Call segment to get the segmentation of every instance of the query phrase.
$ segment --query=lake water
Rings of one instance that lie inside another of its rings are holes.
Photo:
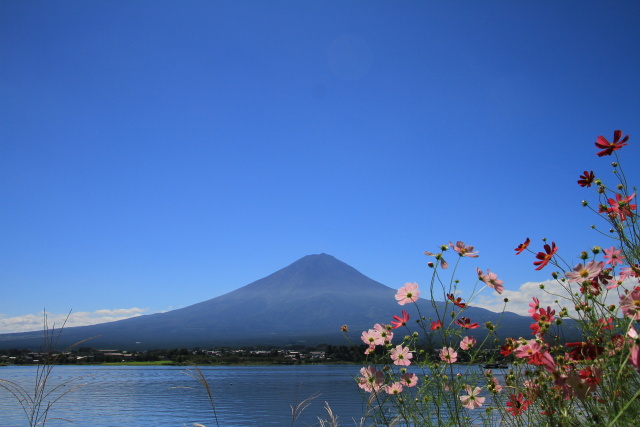
[[[86,383],[83,387],[68,394],[55,404],[46,426],[73,426],[112,427],[131,426],[144,427],[179,426],[201,423],[208,427],[215,426],[210,406],[204,391],[195,380],[184,374],[185,368],[160,366],[55,366],[48,386],[54,386],[72,378],[87,376],[80,381],[67,385]],[[291,411],[289,405],[302,400],[316,393],[321,393],[298,418],[296,426],[318,425],[318,415],[327,418],[323,407],[326,400],[343,425],[354,425],[352,419],[360,419],[366,407],[353,378],[358,375],[359,365],[289,365],[285,366],[218,366],[201,368],[212,388],[220,426],[291,426]],[[0,427],[22,427],[27,425],[21,408],[7,391],[0,389]],[[32,392],[36,366],[8,366],[0,368],[0,379],[14,381]],[[71,424],[60,420],[51,420],[53,416],[75,421]]]

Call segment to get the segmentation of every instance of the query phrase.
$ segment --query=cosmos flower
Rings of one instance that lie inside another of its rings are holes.
[[[440,359],[445,362],[449,364],[455,363],[457,360],[457,353],[453,348],[449,347],[444,347],[446,348],[442,348],[439,354]]]
[[[516,255],[518,255],[524,251],[526,249],[527,249],[530,243],[530,239],[528,238],[526,238],[525,242],[520,244],[517,248],[513,249],[516,251]]]
[[[627,294],[620,297],[620,308],[625,316],[626,316],[633,320],[640,320],[640,285],[631,292]]]
[[[412,283],[408,282],[396,292],[395,298],[400,305],[404,305],[408,303],[414,302],[418,300],[420,293],[417,283]]]
[[[453,294],[448,294],[445,296],[457,306],[461,308],[466,308],[466,304],[464,303],[462,303],[462,299],[461,297],[455,298]]]
[[[473,246],[465,246],[465,243],[461,241],[457,241],[455,245],[451,242],[449,243],[452,248],[462,257],[464,256],[471,257],[478,257],[477,252],[473,252],[474,248]]]
[[[569,282],[581,282],[585,281],[592,280],[597,277],[604,268],[604,264],[601,260],[599,263],[592,260],[584,266],[582,263],[577,264],[572,272],[566,272],[565,275]]]
[[[473,409],[481,407],[486,398],[478,396],[482,389],[479,387],[475,387],[473,390],[470,385],[466,385],[465,388],[467,394],[459,397],[464,407],[469,409]]]
[[[596,147],[603,150],[596,154],[600,157],[607,155],[611,155],[615,151],[621,148],[626,145],[630,135],[626,135],[623,139],[621,130],[615,130],[613,142],[610,143],[607,139],[600,135],[595,143]]]
[[[456,324],[466,329],[474,329],[479,327],[479,323],[471,323],[470,319],[465,317],[461,317],[461,318],[455,321]]]
[[[540,270],[548,264],[551,260],[558,249],[554,241],[551,246],[545,243],[544,248],[545,252],[538,252],[536,257],[539,261],[534,262],[534,266],[535,265],[539,266],[534,270]]]
[[[476,268],[479,279],[495,290],[498,294],[502,294],[503,290],[504,290],[503,281],[497,278],[498,277],[496,273],[492,273],[489,268],[486,275],[480,269]]]
[[[430,329],[435,331],[436,330],[440,329],[443,326],[441,321],[439,320],[435,321],[432,321],[431,324]]]
[[[631,196],[624,197],[620,194],[615,194],[616,199],[610,198],[608,200],[610,207],[607,208],[607,212],[611,218],[615,218],[619,217],[620,221],[625,221],[627,217],[631,217],[634,215],[633,211],[637,209],[637,204],[630,204],[635,196],[634,192]]]
[[[406,311],[402,310],[402,317],[400,317],[396,315],[393,316],[394,320],[391,321],[392,329],[396,329],[402,326],[406,326],[406,325],[410,318],[410,316]]]
[[[413,387],[417,385],[418,381],[418,377],[416,374],[412,373],[404,373],[401,378],[402,383],[407,386],[409,387]]]
[[[527,400],[525,400],[523,394],[519,393],[518,395],[512,394],[509,397],[509,401],[506,403],[507,407],[507,411],[513,416],[517,416],[526,410],[531,402]]]
[[[462,339],[462,340],[460,344],[460,348],[463,350],[468,350],[474,347],[477,341],[475,337],[467,336]]]
[[[401,345],[397,345],[391,352],[391,358],[394,362],[395,365],[404,366],[409,366],[412,362],[409,360],[413,358],[413,354],[410,352],[408,347],[404,347]]]
[[[403,389],[403,386],[401,382],[395,382],[391,384],[386,386],[385,389],[386,393],[394,395],[397,395],[401,393]]]
[[[378,370],[372,366],[360,368],[361,377],[358,380],[359,387],[368,392],[372,392],[381,390],[384,384],[384,376],[383,372]]]
[[[581,174],[580,176],[580,180],[577,181],[578,184],[583,187],[590,187],[593,182],[595,178],[593,171],[584,171],[582,176]]]
[[[604,253],[605,263],[609,264],[613,267],[619,264],[623,264],[625,258],[620,249],[617,249],[613,246],[608,249],[604,249]]]

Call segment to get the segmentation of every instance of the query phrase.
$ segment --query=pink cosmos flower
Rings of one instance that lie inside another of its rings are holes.
[[[500,383],[497,377],[491,377],[491,382],[488,386],[489,391],[497,393],[499,393],[502,391],[503,387]]]
[[[406,311],[402,310],[402,317],[400,317],[395,315],[393,316],[394,320],[391,323],[393,330],[402,326],[406,326],[406,325],[410,318],[410,316]]]
[[[409,366],[411,363],[410,359],[412,359],[413,355],[410,351],[408,347],[404,347],[401,345],[397,345],[391,352],[391,358],[394,362],[395,365],[404,366]]]
[[[623,264],[625,258],[620,249],[617,249],[613,246],[608,249],[604,249],[604,256],[606,264],[610,264],[613,268],[614,267],[619,264]]]
[[[376,345],[384,345],[390,343],[393,337],[393,333],[387,329],[387,326],[383,324],[374,324],[374,330],[378,336],[374,343]]]
[[[460,348],[463,350],[468,350],[474,347],[477,341],[474,337],[469,336],[465,336],[462,340],[460,344]]]
[[[395,298],[398,302],[399,305],[404,305],[408,303],[414,302],[418,300],[420,293],[417,283],[412,283],[408,282],[396,292]]]
[[[521,345],[515,349],[515,357],[527,359],[542,351],[542,345],[535,340],[528,340],[526,345]]]
[[[638,338],[638,334],[634,327],[630,325],[629,331],[628,329],[627,336],[632,340],[632,344],[630,349],[629,362],[639,373],[640,371],[640,346],[637,342]]]
[[[397,395],[401,393],[403,389],[403,386],[401,382],[395,382],[391,384],[386,386],[385,389],[386,393],[390,394]]]
[[[453,348],[449,347],[444,347],[446,348],[442,348],[439,354],[440,359],[445,362],[449,364],[455,363],[457,360],[457,353]]]
[[[449,244],[461,257],[465,256],[470,257],[478,257],[477,252],[473,252],[474,248],[473,246],[465,246],[465,243],[461,241],[457,241],[455,245],[453,243],[449,242]]]
[[[409,387],[413,387],[417,385],[418,381],[418,378],[416,374],[412,373],[406,373],[402,375],[401,380],[403,384]]]
[[[384,384],[384,376],[383,372],[378,370],[374,366],[362,367],[360,371],[361,376],[358,380],[358,386],[369,393],[374,392],[381,390]]]
[[[540,307],[538,298],[534,297],[533,298],[533,302],[531,303],[529,303],[530,308],[528,311],[531,315],[535,314],[539,308]]]
[[[624,314],[626,316],[633,320],[640,320],[640,287],[636,287],[633,291],[627,294],[620,297],[620,308]]]
[[[375,346],[378,341],[380,340],[380,336],[378,332],[373,329],[369,329],[368,331],[363,331],[361,337],[362,341],[366,344],[370,346]]]
[[[638,275],[637,271],[640,271],[639,267],[636,263],[636,265],[622,268],[620,271],[620,280],[623,281],[627,279],[629,277],[638,277]]]
[[[487,275],[483,274],[482,270],[476,268],[479,279],[485,283],[491,288],[495,289],[498,294],[502,294],[503,290],[504,290],[503,281],[498,279],[497,274],[490,272],[490,269],[487,270]]]
[[[574,271],[565,273],[565,275],[569,282],[581,282],[593,279],[597,277],[604,268],[604,264],[602,261],[596,262],[592,260],[588,264],[584,265],[581,262],[574,267]]]
[[[486,398],[478,396],[482,389],[476,386],[474,390],[470,385],[466,385],[465,388],[467,395],[461,396],[459,397],[464,407],[469,409],[473,409],[481,407]]]

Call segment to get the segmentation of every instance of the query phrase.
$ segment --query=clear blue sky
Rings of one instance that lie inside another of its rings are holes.
[[[640,3],[635,1],[485,1],[128,1],[0,2],[0,332],[24,329],[44,307],[52,313],[80,312],[91,318],[162,311],[210,299],[261,278],[309,254],[327,252],[387,286],[398,287],[407,281],[428,284],[425,252],[449,241],[463,240],[479,249],[481,257],[465,264],[465,271],[492,268],[511,290],[529,281],[547,280],[550,271],[534,272],[531,256],[514,257],[513,248],[529,236],[537,249],[543,236],[555,241],[566,258],[575,262],[580,251],[595,244],[611,245],[588,228],[598,219],[579,205],[594,192],[576,186],[578,175],[587,168],[609,177],[608,159],[597,159],[593,143],[600,133],[610,139],[615,128],[631,134],[631,143],[623,152],[634,183],[640,174],[632,170],[640,152]]]

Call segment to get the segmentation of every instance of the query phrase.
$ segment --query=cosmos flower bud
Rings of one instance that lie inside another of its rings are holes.
[[[587,260],[589,258],[589,254],[585,251],[582,251],[580,255],[580,258],[583,260]]]
[[[602,248],[598,246],[594,246],[591,251],[592,251],[592,253],[597,255],[598,254],[601,252]]]
[[[616,162],[612,162],[611,165],[613,167],[617,167],[618,165],[618,163]]]
[[[582,200],[582,202],[581,202],[583,207],[584,207],[588,206],[588,202],[586,200]]]

